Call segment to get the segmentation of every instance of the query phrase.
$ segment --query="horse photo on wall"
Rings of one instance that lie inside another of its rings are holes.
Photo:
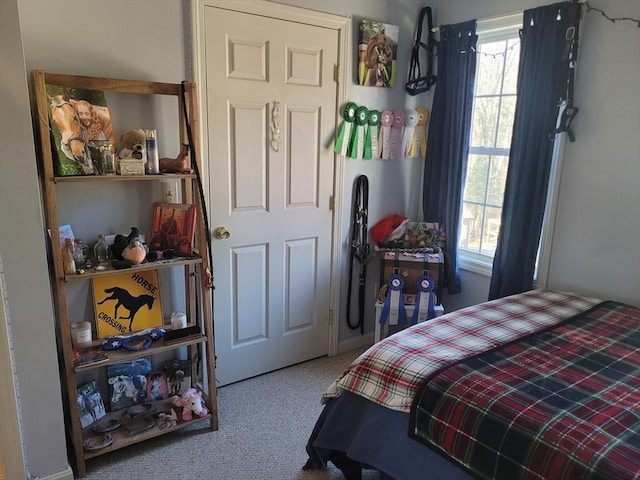
[[[163,326],[163,320],[157,271],[136,271],[135,269],[121,274],[92,278],[92,285],[96,322],[97,335],[100,339],[118,335],[126,335],[149,328]]]
[[[400,27],[370,20],[362,20],[359,27],[358,56],[357,72],[358,76],[358,84],[364,86],[390,87],[394,86],[396,77],[396,63],[399,28]]]
[[[61,176],[102,174],[102,152],[107,145],[111,144],[111,154],[115,149],[115,140],[109,111],[106,102],[104,92],[95,90],[46,85],[46,94],[49,105],[49,117],[53,141],[53,154],[56,166],[56,175]]]

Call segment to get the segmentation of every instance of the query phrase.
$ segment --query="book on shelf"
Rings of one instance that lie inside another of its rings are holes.
[[[150,251],[160,251],[173,250],[176,256],[187,256],[192,255],[195,230],[195,225],[196,209],[194,204],[184,204],[164,203],[160,202],[153,205],[153,212],[151,238],[149,245]]]
[[[99,346],[94,346],[86,348],[78,348],[73,350],[73,361],[75,367],[92,364],[106,362],[109,358],[105,351]]]
[[[150,358],[139,358],[132,361],[120,362],[106,367],[109,390],[111,411],[114,411],[130,407],[147,401],[147,375],[152,372],[151,363]]]
[[[98,390],[96,380],[91,380],[91,381],[78,387],[77,388],[77,399],[81,426],[83,429],[106,415],[106,411],[100,391]]]

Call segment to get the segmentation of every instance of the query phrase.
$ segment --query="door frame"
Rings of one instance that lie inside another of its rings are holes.
[[[337,129],[341,107],[347,102],[347,69],[351,44],[351,17],[347,17],[263,0],[191,0],[191,47],[192,73],[201,105],[206,97],[205,83],[204,20],[204,7],[219,8],[332,29],[338,31],[339,37],[338,51],[336,109],[335,128]],[[338,355],[341,278],[340,272],[343,261],[343,250],[340,246],[342,238],[344,185],[344,158],[334,153],[334,179],[331,257],[331,274],[330,307],[332,315],[328,323],[328,356]],[[205,133],[208,129],[207,118],[203,113],[206,109],[202,105],[199,114],[201,154],[209,151],[208,138]],[[209,166],[208,162],[202,162],[204,190],[209,191],[208,178]]]

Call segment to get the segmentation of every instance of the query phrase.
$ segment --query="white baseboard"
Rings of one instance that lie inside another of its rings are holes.
[[[42,477],[41,476],[35,477],[29,477],[30,480],[74,480],[73,470],[68,466],[65,470],[49,475]]]
[[[367,348],[373,345],[374,341],[374,332],[362,335],[356,337],[341,341],[338,344],[338,354],[339,354],[362,348]]]

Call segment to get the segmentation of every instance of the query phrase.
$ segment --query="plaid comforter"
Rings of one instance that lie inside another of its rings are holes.
[[[350,391],[391,409],[408,412],[419,388],[428,376],[446,365],[491,349],[505,343],[559,323],[563,320],[585,311],[601,301],[600,300],[563,292],[547,290],[535,290],[465,308],[403,330],[374,345],[353,362],[338,380],[329,387],[323,396],[323,403],[329,398],[338,396],[342,390]]]
[[[587,312],[551,328],[443,369],[432,376],[417,395],[410,416],[410,435],[452,458],[479,478],[504,479],[640,479],[640,309],[619,303],[603,302]]]

